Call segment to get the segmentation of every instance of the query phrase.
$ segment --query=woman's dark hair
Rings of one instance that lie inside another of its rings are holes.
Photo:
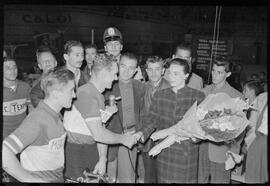
[[[187,60],[182,59],[178,58],[176,58],[172,59],[169,63],[169,66],[173,64],[174,64],[178,65],[183,66],[184,73],[186,74],[190,73],[190,67]]]
[[[258,81],[252,80],[248,80],[250,81],[246,81],[243,86],[245,87],[245,86],[249,88],[250,89],[254,90],[256,96],[257,96],[261,93],[263,92],[263,88],[260,82]]]

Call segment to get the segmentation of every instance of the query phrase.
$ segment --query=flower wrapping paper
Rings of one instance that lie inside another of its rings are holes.
[[[215,142],[221,142],[228,141],[234,139],[240,135],[245,129],[249,123],[243,110],[247,109],[248,105],[242,100],[238,98],[232,98],[225,93],[209,94],[198,106],[196,101],[185,114],[181,120],[173,126],[169,128],[155,132],[150,137],[155,141],[159,139],[167,138],[161,142],[163,143],[158,144],[149,151],[149,155],[154,155],[158,154],[161,150],[168,147],[166,141],[167,140],[171,142],[169,144],[173,144],[171,141],[172,138],[167,139],[168,136],[174,135],[175,142],[181,143],[181,141],[188,139],[182,134],[184,133],[202,140],[209,140]],[[210,117],[205,116],[210,112],[217,112],[220,114]]]

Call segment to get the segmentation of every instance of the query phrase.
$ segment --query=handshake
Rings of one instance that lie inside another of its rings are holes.
[[[133,132],[128,132],[124,134],[123,135],[123,139],[122,144],[130,149],[141,139],[143,140],[143,133],[140,131],[139,131],[135,133],[135,131],[131,131]]]

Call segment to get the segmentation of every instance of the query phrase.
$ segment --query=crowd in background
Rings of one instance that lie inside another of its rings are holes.
[[[242,64],[238,63],[232,63],[233,65],[232,75],[229,77],[227,81],[236,89],[240,91],[242,91],[244,82],[248,81],[249,80],[254,80],[260,82],[264,91],[267,91],[267,75],[265,71],[261,71],[258,73],[254,73],[248,74]],[[24,71],[22,67],[18,67],[18,79],[23,81],[27,83],[31,86],[32,86],[34,81],[35,81],[43,71],[39,68],[38,68],[37,64],[34,64],[32,70],[29,72]],[[143,80],[145,81],[149,80],[146,72],[145,69],[146,58],[141,58],[139,59],[138,60],[140,67],[141,65]],[[93,50],[97,55],[98,51],[98,47],[94,44],[86,43],[85,45],[86,49],[88,47]],[[85,59],[80,69],[84,71],[89,69],[90,68],[86,68],[87,64],[86,59]],[[193,68],[195,68],[196,63],[194,63]],[[166,58],[165,61],[171,58]],[[206,82],[205,79],[204,82]]]
[[[4,178],[8,178],[12,181],[33,182],[61,182],[65,180],[75,180],[84,173],[86,167],[96,174],[107,175],[111,178],[111,182],[124,183],[230,183],[232,170],[225,170],[226,151],[234,145],[239,147],[239,154],[243,154],[242,170],[248,183],[263,183],[268,181],[266,140],[267,136],[267,76],[265,72],[247,76],[241,64],[232,65],[227,58],[215,58],[212,68],[212,81],[211,85],[205,85],[203,80],[198,74],[194,73],[191,47],[184,44],[178,44],[166,67],[165,60],[158,56],[149,56],[143,65],[138,65],[138,58],[132,53],[121,53],[123,46],[123,39],[119,30],[113,27],[105,30],[103,38],[104,42],[105,54],[98,54],[98,47],[93,44],[87,44],[83,46],[81,42],[70,40],[65,43],[63,57],[65,61],[64,68],[59,66],[54,54],[48,46],[40,46],[36,52],[37,65],[39,69],[34,70],[41,75],[33,77],[24,72],[18,73],[18,66],[15,59],[11,58],[4,52],[3,127],[3,138]],[[247,118],[252,122],[235,144],[214,144],[207,142],[193,142],[189,139],[180,144],[174,145],[163,152],[156,158],[149,157],[147,153],[155,143],[149,137],[154,130],[160,130],[171,126],[183,116],[196,99],[199,104],[208,94],[224,92],[233,97],[240,97],[259,110],[247,110]],[[109,105],[104,103],[110,101],[111,95],[122,98],[117,105]],[[59,121],[64,127],[59,128]],[[56,88],[64,86],[60,91]],[[72,108],[67,110],[62,108]]]

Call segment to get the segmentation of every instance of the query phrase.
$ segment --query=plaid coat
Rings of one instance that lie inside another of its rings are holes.
[[[164,89],[159,91],[154,94],[151,104],[149,114],[143,120],[143,126],[144,126],[141,130],[143,133],[145,139],[147,139],[155,129],[158,130],[165,129],[175,124],[180,120],[181,120],[186,112],[194,103],[197,99],[198,104],[201,103],[205,96],[203,92],[185,86],[176,93],[175,94],[171,88]],[[184,141],[180,144],[176,143],[169,147],[165,149],[158,155],[157,160],[157,171],[158,183],[197,183],[198,167],[198,144],[194,143],[190,139]]]

